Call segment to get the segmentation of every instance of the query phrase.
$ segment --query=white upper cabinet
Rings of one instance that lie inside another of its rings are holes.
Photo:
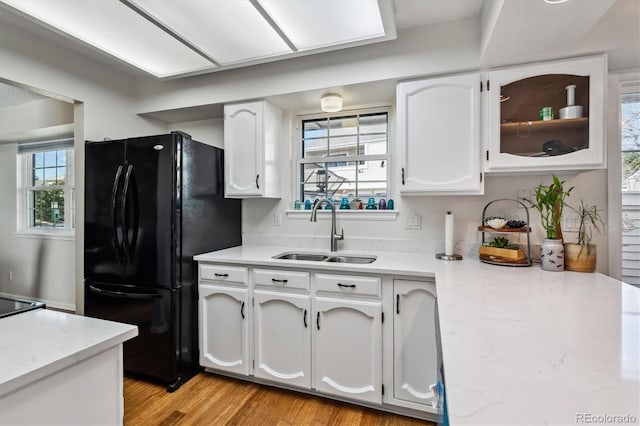
[[[256,101],[236,104],[225,105],[224,110],[225,187],[225,197],[230,198],[280,198],[280,188],[277,146],[280,138],[281,111],[266,101]]]
[[[408,195],[482,194],[484,189],[481,170],[480,111],[480,73],[474,73],[447,77],[401,82],[396,87],[397,103],[397,169],[400,180],[400,194]]]
[[[515,67],[491,71],[488,76],[488,133],[484,159],[486,171],[512,172],[574,170],[599,168],[605,166],[604,120],[606,61],[604,56],[586,58]]]

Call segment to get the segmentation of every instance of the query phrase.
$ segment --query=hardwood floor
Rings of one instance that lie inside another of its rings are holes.
[[[436,425],[428,422],[308,395],[210,374],[203,372],[194,377],[174,393],[167,393],[164,387],[143,381],[124,377],[125,425],[273,425],[282,426],[289,425],[364,425],[368,426],[387,425],[401,426],[408,425]]]

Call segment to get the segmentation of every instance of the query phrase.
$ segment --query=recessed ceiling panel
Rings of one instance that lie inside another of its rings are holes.
[[[291,53],[292,51],[277,33],[248,0],[133,0],[129,0],[172,30],[220,63],[221,65]]]
[[[211,62],[195,52],[152,23],[133,11],[125,5],[115,0],[86,0],[82,1],[66,0],[0,0],[22,12],[27,14],[60,31],[67,34],[134,66],[158,77],[164,77],[215,67]]]
[[[385,36],[383,22],[377,0],[316,0],[312,1],[296,0],[258,0],[259,4],[263,7],[278,26],[299,50],[307,50],[348,43]]]

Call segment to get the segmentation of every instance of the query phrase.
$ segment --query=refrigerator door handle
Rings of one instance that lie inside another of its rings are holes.
[[[134,166],[129,164],[126,172],[122,195],[122,202],[123,232],[123,236],[125,252],[128,261],[131,259],[135,251],[135,247],[137,239],[139,215],[138,211],[137,192],[135,184]],[[134,200],[133,205],[134,209],[133,218],[132,235],[129,241],[129,230],[128,205],[127,201],[130,188],[132,192]]]
[[[89,289],[93,292],[99,294],[107,296],[123,298],[134,299],[144,299],[161,298],[162,296],[161,294],[145,293],[131,293],[101,289],[95,286],[89,285]]]
[[[119,240],[118,235],[118,229],[117,206],[117,197],[118,187],[122,174],[123,167],[124,166],[120,165],[115,173],[111,196],[111,208],[113,228],[113,238],[112,243],[116,251],[119,260],[122,260],[123,256],[123,252],[122,245]]]

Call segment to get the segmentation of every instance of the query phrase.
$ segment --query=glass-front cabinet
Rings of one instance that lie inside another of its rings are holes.
[[[593,169],[605,166],[604,120],[606,63],[604,56],[586,58],[502,69],[489,72],[487,81],[489,117],[485,156],[485,171],[547,171]]]

